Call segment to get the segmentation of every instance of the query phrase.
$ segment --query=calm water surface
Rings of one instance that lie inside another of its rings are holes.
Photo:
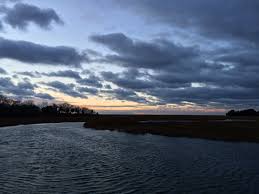
[[[0,193],[128,193],[174,193],[178,194],[185,193],[246,193],[259,193],[259,144],[219,142],[195,139],[179,138],[173,138],[151,135],[134,135],[123,133],[86,129],[82,127],[83,123],[62,123],[60,124],[45,124],[0,128]]]

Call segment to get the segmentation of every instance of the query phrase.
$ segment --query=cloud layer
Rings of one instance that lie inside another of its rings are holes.
[[[156,68],[156,69],[165,67],[169,65],[177,64],[194,57],[197,55],[195,48],[189,48],[178,45],[164,39],[156,40],[149,42],[134,40],[121,33],[112,33],[114,34],[98,35],[93,35],[90,39],[95,42],[104,45],[117,54],[110,54],[106,56],[104,60],[108,63],[115,63],[123,65],[127,67],[133,67],[152,68]]]
[[[4,77],[0,77],[0,94],[5,95],[11,95],[19,99],[30,99],[39,98],[43,100],[54,100],[54,96],[53,98],[51,95],[44,93],[37,93],[33,90],[38,87],[37,86],[36,84],[32,84],[29,80],[26,80],[26,79],[16,84],[8,77],[2,78]]]
[[[32,65],[32,70],[16,71],[14,76],[8,67],[0,68],[0,91],[16,96],[32,96],[36,98],[53,99],[49,94],[36,93],[37,89],[41,88],[78,98],[87,99],[88,96],[97,96],[105,99],[135,102],[141,104],[140,106],[153,105],[176,105],[180,106],[191,105],[199,107],[226,108],[239,108],[259,107],[258,101],[259,97],[259,4],[257,0],[244,1],[240,0],[223,1],[201,0],[190,1],[166,0],[162,1],[152,0],[134,0],[128,1],[110,0],[105,3],[109,18],[100,25],[96,24],[83,29],[80,24],[68,40],[75,38],[75,34],[81,34],[86,43],[84,53],[71,46],[50,46],[27,41],[12,40],[7,38],[0,38],[0,59],[9,59]],[[65,23],[54,9],[41,8],[37,6],[9,0],[1,4],[0,11],[0,29],[3,33],[8,25],[12,28],[26,31],[30,25],[35,25],[43,29],[49,29],[54,25],[59,25]],[[87,5],[91,5],[93,18],[96,16],[95,9],[97,5],[95,1],[87,1]],[[47,65],[55,68],[45,71],[35,69],[40,65],[43,69]],[[69,24],[78,25],[82,21],[69,21]],[[118,25],[127,21],[128,26]],[[123,18],[115,18],[116,14]],[[78,12],[72,14],[78,16]],[[141,28],[140,24],[146,24]],[[109,12],[114,10],[113,15]],[[96,33],[91,35],[87,38],[92,32]],[[14,81],[10,78],[12,74]]]
[[[247,41],[251,43],[259,44],[259,26],[257,25],[259,21],[259,14],[258,10],[259,6],[259,2],[256,0],[245,1],[241,0],[219,0],[215,1],[209,0],[197,0],[193,1],[185,0],[177,1],[179,0],[165,0],[161,2],[154,0],[141,0],[143,1],[134,0],[132,1],[120,1],[119,3],[131,8],[139,15],[146,17],[146,19],[155,23],[164,23],[172,27],[178,27],[189,30],[193,30],[203,35],[214,38],[224,39],[228,41],[232,39],[240,41]]]
[[[39,64],[56,65],[60,65],[74,67],[81,67],[81,62],[88,62],[88,56],[84,53],[79,53],[75,48],[64,46],[51,47],[49,46],[38,44],[26,41],[18,41],[6,39],[0,37],[0,59],[12,59],[31,64]]]
[[[50,28],[52,23],[60,24],[64,23],[57,13],[52,9],[43,9],[33,5],[22,3],[17,3],[11,8],[3,6],[0,10],[0,12],[4,13],[4,16],[3,21],[7,24],[14,28],[23,29],[21,30],[26,30],[28,26],[32,23],[44,29],[48,29]]]
[[[96,35],[91,38],[94,42],[100,43],[107,47],[116,54],[104,56],[102,61],[125,67],[129,69],[121,73],[103,72],[102,77],[108,82],[110,82],[121,88],[115,95],[120,100],[124,95],[127,100],[126,94],[132,92],[140,92],[157,99],[157,104],[170,104],[174,103],[178,104],[186,101],[203,105],[213,104],[215,106],[240,106],[244,105],[251,106],[258,106],[259,91],[258,86],[259,80],[257,75],[259,71],[258,51],[252,47],[238,47],[234,49],[224,50],[216,50],[211,53],[204,53],[198,49],[181,46],[177,46],[174,42],[165,39],[148,42],[134,40],[121,33],[116,34]]]

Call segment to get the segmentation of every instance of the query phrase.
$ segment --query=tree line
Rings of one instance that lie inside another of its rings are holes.
[[[231,110],[225,114],[227,115],[225,116],[259,116],[259,111],[257,111],[253,109],[248,109],[246,110],[241,110],[239,111]]]
[[[93,115],[98,114],[98,113],[91,109],[86,108],[73,105],[66,103],[58,104],[54,104],[41,107],[38,106],[33,103],[33,101],[20,101],[11,99],[4,96],[0,95],[0,116],[22,116],[49,115],[67,115],[65,116],[72,115]]]

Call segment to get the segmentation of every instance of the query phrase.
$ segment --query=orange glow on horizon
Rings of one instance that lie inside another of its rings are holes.
[[[105,99],[104,97],[92,96],[85,99],[79,98],[75,98],[58,92],[47,90],[42,88],[37,92],[43,92],[47,93],[56,98],[58,102],[67,102],[71,104],[89,108],[101,113],[114,113],[119,112],[119,113],[140,114],[197,114],[204,114],[208,113],[211,114],[215,113],[222,114],[226,112],[226,110],[221,108],[207,107],[199,106],[191,103],[187,104],[183,104],[179,105],[180,104],[158,105],[150,105],[142,104],[134,102],[126,101],[115,100]]]

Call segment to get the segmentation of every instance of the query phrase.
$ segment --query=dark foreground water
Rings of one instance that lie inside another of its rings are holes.
[[[195,139],[177,138],[172,138],[150,135],[134,135],[122,133],[105,131],[97,131],[83,128],[81,123],[64,123],[60,124],[45,124],[0,128],[0,193],[148,193],[174,193],[178,194],[185,193],[233,193],[238,194],[259,193],[259,144],[239,143],[227,143]]]

